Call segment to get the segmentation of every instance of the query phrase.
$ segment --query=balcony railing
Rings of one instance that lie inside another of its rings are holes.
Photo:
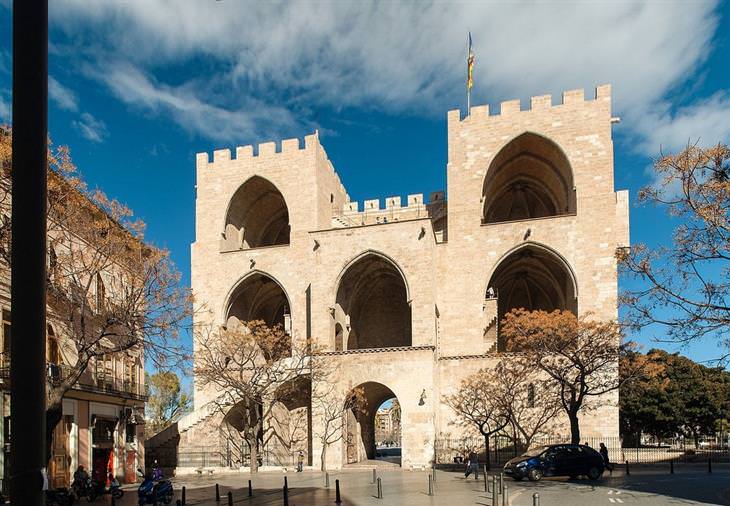
[[[73,390],[106,394],[138,400],[146,401],[148,397],[148,393],[147,386],[141,383],[134,382],[121,378],[105,374],[91,374],[85,373],[72,387]],[[58,383],[64,380],[72,371],[71,367],[64,365],[48,364],[48,378],[54,383]],[[10,370],[9,361],[4,361],[0,367],[0,379],[6,382],[10,380]]]

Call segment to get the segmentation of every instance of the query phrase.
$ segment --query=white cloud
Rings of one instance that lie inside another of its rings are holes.
[[[78,100],[75,93],[70,89],[64,86],[52,76],[49,76],[48,81],[48,90],[49,96],[60,108],[74,112],[78,110]]]
[[[174,0],[88,2],[81,0],[59,0],[51,4],[51,20],[77,44],[87,47],[82,53],[96,68],[95,75],[105,72],[143,84],[143,91],[123,88],[117,81],[101,76],[119,98],[156,113],[168,114],[184,127],[214,138],[269,132],[283,118],[282,129],[311,122],[307,108],[349,106],[439,116],[447,109],[463,105],[466,31],[471,29],[477,54],[474,103],[537,95],[613,82],[617,110],[629,123],[664,102],[674,89],[687,81],[708,56],[719,21],[716,1],[689,3],[672,2],[494,3],[400,2],[186,2],[183,9]],[[170,72],[191,61],[206,74],[192,77]],[[207,115],[235,123],[212,129]],[[110,52],[121,65],[116,71],[107,64]]]
[[[657,112],[650,112],[642,118],[637,118],[636,128],[644,133],[644,140],[638,147],[642,152],[659,154],[660,149],[666,152],[674,152],[680,150],[689,143],[698,143],[703,146],[715,145],[719,142],[730,143],[730,96],[725,93],[717,93],[711,97],[675,111],[671,111],[667,103]]]
[[[78,129],[82,136],[86,138],[87,140],[98,143],[102,142],[108,135],[108,131],[104,122],[96,118],[89,113],[85,112],[80,115],[79,119],[72,122],[73,126]]]

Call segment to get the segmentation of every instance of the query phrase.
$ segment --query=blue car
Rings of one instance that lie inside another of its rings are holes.
[[[576,444],[560,444],[558,445],[541,446],[530,450],[521,456],[509,460],[505,465],[503,471],[506,476],[510,476],[517,481],[527,478],[531,481],[539,481],[544,476],[568,476],[573,479],[581,476],[585,476],[592,480],[598,480],[604,472],[604,463],[600,453],[588,446]]]

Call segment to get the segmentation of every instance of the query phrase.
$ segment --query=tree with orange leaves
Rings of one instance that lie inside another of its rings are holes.
[[[614,322],[605,322],[589,319],[590,315],[578,319],[571,311],[556,310],[552,312],[518,309],[506,314],[500,330],[506,341],[508,350],[523,354],[532,365],[547,376],[546,381],[555,382],[558,392],[558,399],[570,422],[571,440],[576,444],[580,442],[579,414],[595,407],[598,398],[619,388],[622,380],[627,380],[631,375],[627,373],[626,377],[620,377],[618,367],[622,336],[620,326]]]
[[[665,327],[667,339],[675,342],[686,343],[709,335],[726,346],[730,346],[730,148],[722,143],[708,149],[696,145],[689,145],[679,153],[660,156],[653,166],[658,182],[641,190],[638,195],[640,202],[664,207],[671,218],[678,222],[670,245],[653,248],[641,243],[628,250],[618,251],[622,270],[644,284],[622,294],[622,301],[628,310],[627,323],[638,329],[655,323]]]

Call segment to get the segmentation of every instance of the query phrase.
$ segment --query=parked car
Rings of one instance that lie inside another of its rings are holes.
[[[561,444],[538,447],[528,451],[521,456],[511,459],[505,464],[503,472],[517,481],[527,478],[532,481],[538,481],[544,476],[568,476],[574,479],[580,476],[586,476],[593,481],[600,478],[604,470],[604,464],[601,455],[595,450],[588,446],[575,444]]]

